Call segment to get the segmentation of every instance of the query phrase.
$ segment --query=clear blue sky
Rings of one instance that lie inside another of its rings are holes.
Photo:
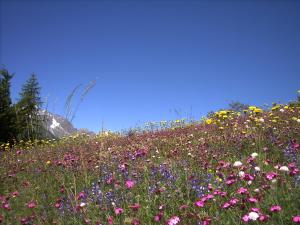
[[[225,107],[231,100],[238,100],[250,104],[260,105],[277,101],[284,102],[295,99],[300,85],[300,1],[273,1],[269,0],[247,1],[173,1],[169,0],[159,1],[75,1],[68,0],[62,1],[27,1],[1,0],[0,64],[5,65],[8,70],[15,73],[12,86],[12,98],[16,100],[21,87],[32,72],[37,74],[42,90],[42,97],[48,101],[48,110],[64,115],[64,104],[68,95],[75,86],[81,83],[86,84],[92,80],[97,80],[97,84],[86,97],[79,109],[73,122],[78,129],[84,127],[96,131],[100,130],[102,121],[107,129],[116,130],[133,127],[146,121],[155,121],[173,119],[180,117],[174,111],[181,111],[181,117],[192,114],[197,120],[209,111]]]

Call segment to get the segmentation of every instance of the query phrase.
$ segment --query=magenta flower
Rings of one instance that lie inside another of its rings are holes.
[[[240,188],[239,188],[237,192],[240,194],[248,194],[248,189],[243,187],[242,187]]]
[[[245,181],[250,181],[254,180],[254,177],[252,175],[248,174],[244,174],[242,177],[242,179],[247,180]]]
[[[83,199],[85,197],[85,193],[84,192],[80,192],[77,196],[77,200]]]
[[[293,217],[293,222],[298,223],[300,223],[300,215],[297,215]]]
[[[8,202],[4,202],[2,205],[2,209],[3,208],[7,210],[11,210],[10,206]]]
[[[125,184],[128,189],[130,189],[134,187],[135,183],[135,182],[131,180],[127,180]]]
[[[226,209],[230,207],[232,205],[230,203],[226,202],[225,202],[222,207],[222,208]]]
[[[122,213],[123,213],[123,209],[121,208],[116,208],[115,210],[115,214],[118,215]]]
[[[36,207],[36,205],[37,205],[35,201],[32,201],[27,204],[28,208],[32,209]]]
[[[250,219],[247,213],[246,215],[244,215],[242,219],[244,222],[248,222]]]
[[[229,202],[232,206],[238,203],[239,200],[236,198],[234,198],[229,201]]]
[[[264,222],[268,220],[269,218],[269,216],[261,214],[259,217],[259,221]]]
[[[140,204],[136,203],[132,205],[129,205],[129,209],[130,208],[135,211],[136,211],[141,207]]]
[[[167,222],[168,225],[175,225],[179,223],[180,222],[180,218],[178,216],[174,216],[170,218]]]
[[[258,208],[251,208],[251,211],[254,212],[260,213],[260,209]]]
[[[111,225],[113,224],[113,219],[110,215],[108,218],[108,224]]]
[[[271,206],[270,211],[273,212],[277,212],[281,211],[282,208],[278,205],[273,205],[275,206]]]
[[[155,222],[159,222],[161,219],[161,215],[159,214],[155,216],[154,215],[154,220]]]
[[[267,173],[266,178],[269,180],[271,180],[277,177],[277,173],[270,171],[272,172]]]
[[[252,203],[257,203],[259,201],[255,198],[253,197],[249,197],[251,198],[248,198],[248,201]]]
[[[226,184],[229,185],[233,184],[237,181],[234,179],[230,179],[226,181]]]
[[[200,200],[196,202],[195,201],[195,205],[198,207],[204,207],[204,201]]]

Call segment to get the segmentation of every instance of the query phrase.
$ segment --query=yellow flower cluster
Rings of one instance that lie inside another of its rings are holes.
[[[249,106],[249,110],[250,110],[255,113],[261,113],[264,111],[262,109],[255,106]]]

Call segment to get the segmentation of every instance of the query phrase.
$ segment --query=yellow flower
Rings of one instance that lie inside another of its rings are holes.
[[[255,108],[254,111],[256,113],[262,113],[263,111],[263,110],[259,108]]]
[[[296,92],[300,93],[300,90],[299,90]]]
[[[207,124],[211,124],[213,122],[212,119],[208,119],[205,121]]]
[[[253,111],[257,108],[255,106],[249,106],[249,110]]]
[[[46,163],[46,165],[52,164],[50,163],[52,162],[48,160]]]

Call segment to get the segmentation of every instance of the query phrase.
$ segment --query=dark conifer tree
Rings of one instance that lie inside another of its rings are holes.
[[[43,122],[40,114],[40,110],[43,104],[40,95],[41,87],[40,87],[35,74],[32,74],[31,76],[23,86],[20,95],[20,99],[16,106],[17,117],[18,123],[18,127],[20,132],[19,135],[19,139],[29,139],[40,138],[42,135],[43,126]]]
[[[1,69],[0,72],[0,142],[5,142],[10,141],[15,138],[16,134],[16,129],[15,122],[16,120],[14,112],[10,95],[10,82],[13,77],[13,74],[11,74],[5,69]]]

